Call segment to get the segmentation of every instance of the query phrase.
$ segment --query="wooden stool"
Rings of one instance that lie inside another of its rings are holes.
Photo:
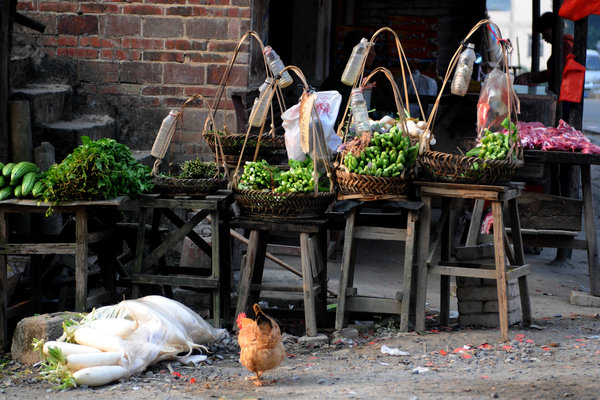
[[[186,196],[163,198],[157,195],[145,195],[140,197],[139,202],[140,213],[137,235],[136,256],[131,269],[132,299],[140,296],[140,285],[161,285],[170,289],[171,286],[182,286],[208,290],[211,294],[213,325],[220,328],[221,319],[230,320],[230,285],[231,268],[229,246],[229,206],[234,201],[230,191],[219,191],[218,193],[200,198],[191,198]],[[192,267],[169,266],[164,263],[164,255],[186,236],[211,258],[212,269],[210,276],[196,276],[198,268]],[[211,245],[207,244],[193,229],[206,218],[210,216],[212,235]],[[145,255],[144,250],[146,227],[146,214],[149,209],[153,211],[152,231],[154,232],[150,253]],[[158,236],[160,217],[162,213],[176,228],[169,231],[168,237],[161,242]],[[176,215],[174,209],[194,210],[194,215],[185,221]]]
[[[303,220],[273,220],[269,222],[253,219],[241,218],[236,222],[236,226],[249,230],[250,234],[245,263],[241,267],[239,282],[236,315],[242,312],[249,312],[252,305],[258,301],[261,290],[303,292],[307,336],[317,336],[317,320],[324,319],[326,310],[326,282],[327,276],[326,235],[327,219]],[[269,232],[298,232],[300,240],[302,273],[303,282],[302,286],[285,286],[262,283],[265,257],[267,246],[267,237]]]
[[[424,203],[419,202],[412,202],[400,197],[399,201],[380,201],[368,204],[369,207],[386,207],[406,211],[406,228],[400,228],[359,224],[357,219],[360,214],[362,205],[367,203],[357,202],[338,203],[336,209],[344,208],[345,226],[342,266],[339,284],[335,327],[338,331],[347,326],[348,312],[378,312],[401,315],[400,331],[408,331],[411,296],[411,286],[413,282],[413,263],[415,244],[415,226],[419,212]],[[358,296],[354,283],[355,262],[357,246],[356,239],[364,239],[398,241],[404,241],[404,265],[402,291],[398,291],[395,298],[390,298],[367,296]],[[385,217],[389,224],[390,214],[368,214],[373,223],[378,218]]]
[[[425,330],[425,311],[427,280],[427,274],[441,274],[441,283],[440,324],[448,326],[449,314],[450,276],[457,276],[490,279],[495,279],[497,285],[499,316],[502,340],[508,340],[508,317],[507,282],[518,279],[523,325],[531,324],[531,309],[526,278],[531,266],[525,264],[517,202],[523,188],[523,184],[511,184],[506,186],[426,182],[415,182],[425,205],[421,214],[419,241],[419,259],[416,312],[416,330]],[[489,269],[484,269],[483,263],[451,260],[450,253],[450,241],[452,237],[452,228],[450,222],[450,216],[453,200],[469,199],[490,201],[492,206],[493,222],[495,264]],[[430,240],[431,206],[433,197],[441,197],[443,202],[443,211],[430,249]],[[505,230],[502,207],[505,200],[508,204],[514,251],[509,245]],[[432,257],[441,240],[442,245],[439,265],[431,265]],[[508,256],[509,263],[505,262]]]

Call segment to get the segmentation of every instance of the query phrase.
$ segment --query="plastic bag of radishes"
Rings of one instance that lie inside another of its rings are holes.
[[[205,344],[221,341],[229,336],[227,329],[215,329],[192,310],[179,302],[160,296],[147,296],[133,300],[126,300],[114,305],[96,309],[77,322],[71,320],[65,322],[63,335],[55,341],[44,342],[38,341],[35,345],[42,353],[45,359],[42,370],[45,377],[58,383],[58,388],[63,389],[80,385],[99,386],[128,377],[133,374],[141,372],[149,366],[166,359],[185,361],[199,356],[191,354],[196,349],[203,349]]]

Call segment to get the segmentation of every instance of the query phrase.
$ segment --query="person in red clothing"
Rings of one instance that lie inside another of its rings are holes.
[[[547,69],[542,71],[524,73],[516,77],[515,80],[515,84],[534,84],[546,82],[551,83],[553,60],[554,55],[551,55],[547,62]],[[534,28],[535,32],[539,32],[546,43],[552,43],[553,37],[553,29],[555,25],[556,19],[555,15],[551,12],[546,12],[537,19],[534,24]],[[568,33],[563,36],[563,58],[566,62],[566,56],[572,52],[574,37]]]

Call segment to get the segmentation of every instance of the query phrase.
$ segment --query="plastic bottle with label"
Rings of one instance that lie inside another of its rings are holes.
[[[463,51],[459,57],[459,60],[455,70],[454,76],[451,85],[451,93],[456,95],[463,96],[467,93],[473,70],[473,64],[476,58],[474,50],[474,44],[468,42],[467,48]]]
[[[341,78],[341,82],[349,86],[353,86],[358,78],[360,74],[364,59],[367,54],[369,46],[366,38],[362,38],[360,42],[353,48],[351,55],[347,63]]]
[[[281,77],[279,80],[279,85],[281,88],[285,88],[293,83],[293,79],[286,70],[282,75],[281,72],[285,67],[279,56],[270,46],[266,46],[263,51],[263,53],[267,59],[267,63],[271,72],[275,76],[281,74]]]
[[[350,98],[351,108],[355,129],[356,134],[366,131],[370,131],[370,123],[368,113],[367,105],[362,92],[362,88],[356,88],[352,90]]]
[[[261,96],[273,81],[272,77],[267,77],[263,83],[259,88],[259,95],[254,101],[253,107],[250,114],[249,120],[249,124],[254,127],[261,127],[266,117],[269,107],[271,103],[272,95],[265,94],[265,96]]]
[[[156,137],[155,141],[151,150],[151,155],[157,158],[163,158],[166,152],[166,150],[170,142],[175,129],[176,124],[175,124],[179,111],[177,110],[171,110],[167,116],[163,120],[160,127]]]

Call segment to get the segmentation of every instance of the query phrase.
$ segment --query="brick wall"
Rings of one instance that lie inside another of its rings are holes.
[[[18,1],[18,11],[47,25],[43,34],[15,25],[13,49],[27,47],[40,50],[47,55],[47,60],[59,59],[68,61],[68,65],[75,71],[79,85],[76,89],[78,104],[87,111],[108,113],[117,120],[120,126],[119,141],[137,150],[150,150],[161,121],[171,108],[179,108],[187,98],[198,93],[210,98],[217,92],[222,75],[238,41],[250,27],[251,13],[251,0],[146,0],[99,1]],[[191,157],[201,154],[205,157],[209,156],[201,136],[208,109],[202,103],[185,108],[182,134],[174,137],[173,152]],[[248,41],[239,52],[227,88],[235,91],[248,86]],[[221,104],[217,119],[218,126],[224,123],[235,130],[235,114],[230,100]]]

